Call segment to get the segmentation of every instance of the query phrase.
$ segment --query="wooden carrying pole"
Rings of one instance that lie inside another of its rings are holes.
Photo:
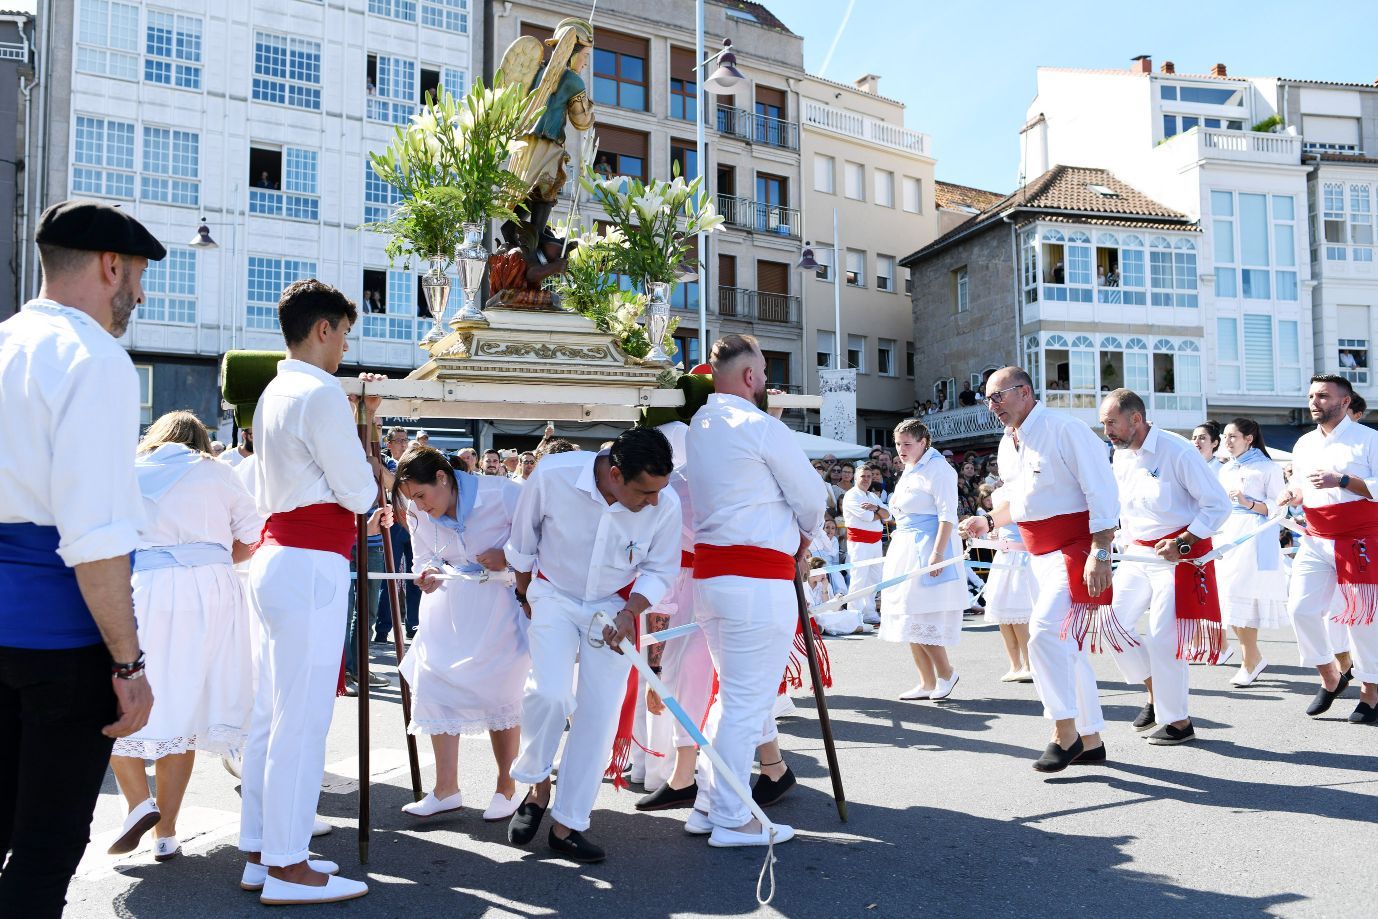
[[[359,514],[357,520],[356,575],[356,673],[358,700],[358,792],[359,796],[358,845],[360,864],[367,864],[370,833],[369,692],[369,640],[371,624],[367,621],[369,615],[367,566],[367,514]],[[358,399],[358,430],[362,443],[367,444],[369,435],[363,396]]]
[[[809,614],[801,577],[796,573],[794,584],[802,633],[819,720],[821,734],[825,750],[833,792],[839,816],[842,822],[847,822],[847,807],[834,740],[816,653],[812,623]]]
[[[416,738],[409,730],[412,708],[410,688],[405,680],[399,677],[404,736],[406,740],[411,782],[414,801],[420,801],[423,796],[418,751]],[[405,652],[402,611],[405,603],[405,583],[390,578],[386,583],[391,614],[395,656],[399,667]],[[385,572],[390,575],[396,573],[390,533],[384,533],[382,538]],[[371,436],[366,445],[367,449],[381,460],[381,450],[379,445]],[[388,501],[381,473],[378,477],[380,506]],[[394,503],[394,514],[398,510]]]

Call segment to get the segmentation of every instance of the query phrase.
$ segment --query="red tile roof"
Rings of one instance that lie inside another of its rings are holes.
[[[978,213],[1006,198],[1006,194],[936,180],[934,186],[936,207],[953,209],[962,208],[975,208]]]

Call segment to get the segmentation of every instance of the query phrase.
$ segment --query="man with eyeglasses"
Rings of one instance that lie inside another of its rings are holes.
[[[1100,440],[1085,424],[1070,415],[1051,411],[1037,400],[1029,374],[1012,365],[993,373],[986,383],[987,406],[1006,428],[997,453],[1007,499],[988,513],[963,519],[959,531],[965,537],[981,537],[1010,522],[1016,523],[1031,555],[1031,567],[1038,589],[1030,625],[1029,651],[1038,692],[1047,716],[1056,723],[1053,740],[1033,766],[1042,773],[1062,772],[1068,765],[1105,762],[1106,754],[1100,735],[1103,722],[1095,676],[1087,654],[1106,640],[1117,641],[1111,601],[1110,548],[1119,513],[1118,487]]]

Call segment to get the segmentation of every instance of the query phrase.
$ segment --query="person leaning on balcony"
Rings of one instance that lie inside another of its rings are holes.
[[[968,382],[958,396],[958,402],[960,406],[965,407],[975,406],[977,402],[976,394]]]

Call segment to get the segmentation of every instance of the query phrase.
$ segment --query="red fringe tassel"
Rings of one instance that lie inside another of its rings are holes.
[[[1204,661],[1212,665],[1216,664],[1224,646],[1224,630],[1221,623],[1205,619],[1179,619],[1177,620],[1178,642],[1176,659],[1194,662]]]
[[[1110,605],[1072,603],[1069,612],[1062,625],[1060,637],[1065,639],[1070,635],[1077,642],[1079,649],[1089,648],[1092,653],[1102,653],[1107,646],[1117,653],[1139,645],[1137,638],[1119,622]]]
[[[1345,602],[1344,611],[1332,618],[1336,622],[1347,626],[1360,625],[1371,625],[1375,618],[1375,610],[1378,610],[1378,584],[1356,583],[1340,583],[1338,587]]]

